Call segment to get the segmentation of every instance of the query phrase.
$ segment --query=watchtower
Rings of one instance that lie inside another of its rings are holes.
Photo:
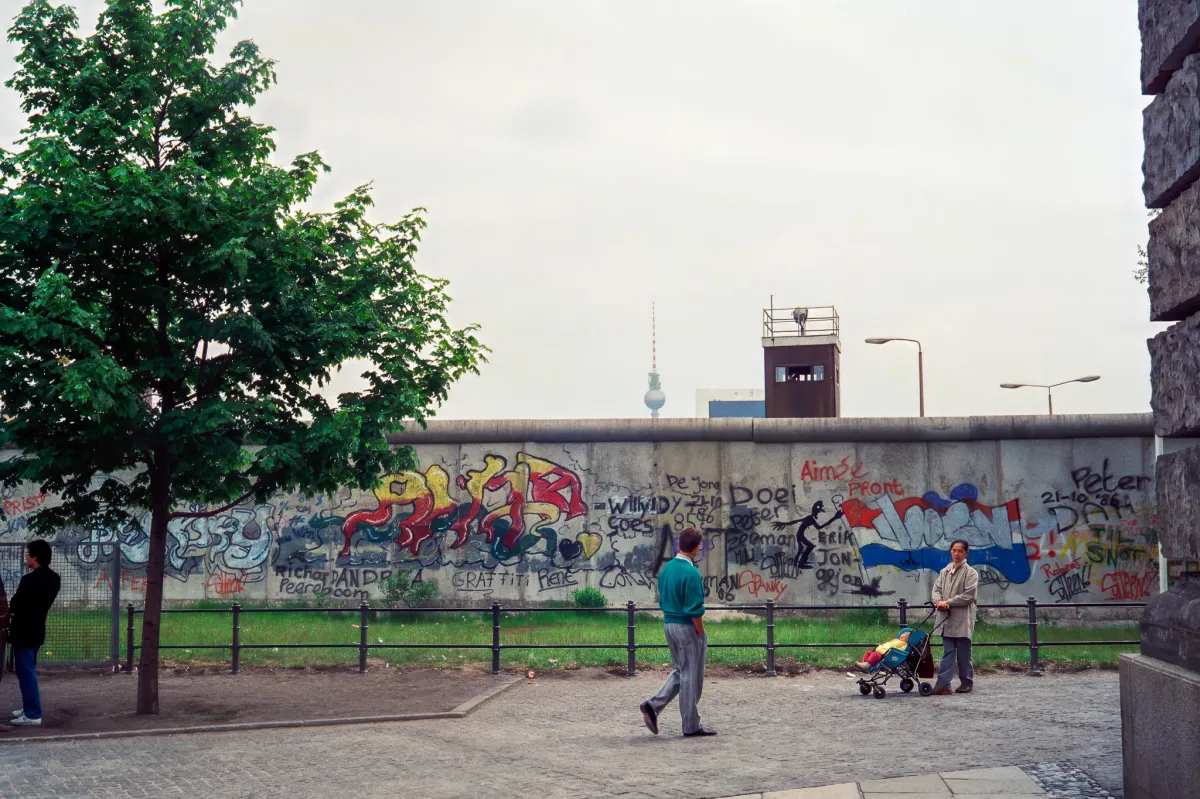
[[[834,306],[776,308],[772,306],[764,310],[763,346],[764,356],[766,418],[840,417],[840,357],[839,318]]]

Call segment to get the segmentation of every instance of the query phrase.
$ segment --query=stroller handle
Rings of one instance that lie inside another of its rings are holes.
[[[929,607],[930,609],[929,613],[919,622],[912,629],[919,629],[934,616],[937,611],[936,607],[932,601],[930,601],[916,607]],[[936,623],[929,634],[933,635],[937,634],[937,629],[940,625]]]

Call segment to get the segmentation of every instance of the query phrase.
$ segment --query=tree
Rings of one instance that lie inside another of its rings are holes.
[[[1148,281],[1148,254],[1146,248],[1139,245],[1137,249],[1138,255],[1137,268],[1133,273],[1136,281],[1141,284],[1146,284]],[[1161,213],[1161,209],[1150,209],[1147,214],[1152,218],[1156,217]]]
[[[236,14],[240,0],[171,0],[155,15],[151,0],[107,0],[94,35],[80,38],[74,10],[34,0],[21,10],[8,34],[18,47],[17,70],[7,85],[18,93],[28,122],[14,151],[0,150],[0,394],[12,418],[0,430],[0,444],[19,448],[19,455],[0,464],[0,478],[7,486],[28,480],[63,499],[32,520],[38,534],[72,523],[130,529],[148,510],[150,547],[138,691],[138,713],[156,713],[159,628],[168,524],[173,520],[213,515],[252,498],[260,502],[276,491],[330,492],[343,485],[370,488],[382,473],[413,467],[412,451],[389,449],[384,436],[409,421],[423,424],[458,378],[477,369],[486,352],[470,327],[455,329],[447,322],[447,282],[417,273],[413,263],[423,221],[420,208],[391,225],[368,222],[369,190],[360,187],[324,214],[302,209],[325,165],[316,153],[300,155],[287,167],[272,164],[272,129],[253,122],[244,112],[275,79],[272,63],[248,40],[237,44],[223,64],[212,60],[216,37]],[[363,363],[364,388],[328,400],[319,393],[341,366]]]

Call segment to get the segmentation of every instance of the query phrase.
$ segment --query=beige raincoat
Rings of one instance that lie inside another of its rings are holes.
[[[979,579],[978,571],[964,562],[956,569],[953,561],[939,573],[932,590],[932,601],[936,603],[944,601],[949,603],[952,609],[948,612],[938,611],[937,616],[938,624],[944,624],[940,631],[944,637],[972,637],[975,623],[977,594]]]

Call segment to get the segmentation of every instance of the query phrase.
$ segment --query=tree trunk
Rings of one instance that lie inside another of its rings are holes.
[[[170,479],[166,456],[159,456],[152,468],[151,487],[152,502],[147,575],[137,690],[137,715],[158,714],[158,682],[160,626],[164,589],[165,554],[170,513]]]

